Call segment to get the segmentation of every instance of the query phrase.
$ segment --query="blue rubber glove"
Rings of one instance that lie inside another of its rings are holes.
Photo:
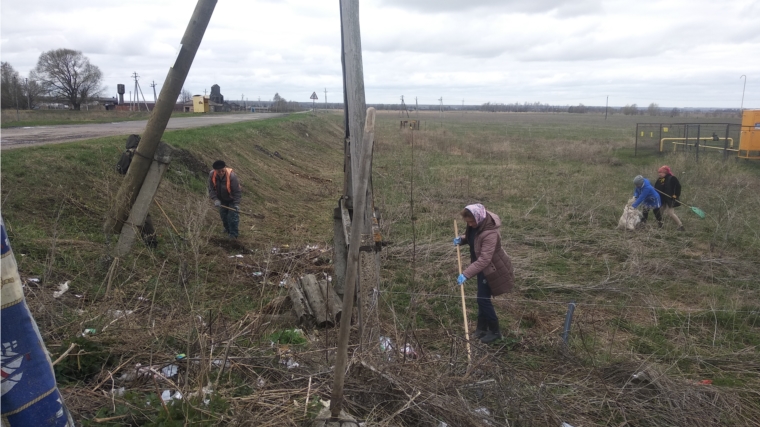
[[[462,285],[463,285],[467,278],[462,274],[459,274],[458,278],[457,279],[457,284],[461,286]]]
[[[457,237],[453,239],[453,242],[454,246],[458,246],[461,245],[462,239],[461,237]]]

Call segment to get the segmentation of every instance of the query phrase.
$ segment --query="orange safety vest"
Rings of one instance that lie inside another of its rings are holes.
[[[223,168],[226,172],[226,186],[229,196],[232,197],[231,187],[230,180],[230,176],[233,171],[231,168]],[[212,183],[216,192],[216,186],[217,170],[214,170],[212,177]],[[219,197],[219,195],[216,196]]]

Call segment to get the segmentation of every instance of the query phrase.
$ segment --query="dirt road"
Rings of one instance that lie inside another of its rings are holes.
[[[3,150],[29,146],[68,142],[117,135],[142,134],[147,124],[147,120],[108,123],[28,127],[8,128],[0,130],[0,146]],[[257,120],[283,116],[285,114],[275,113],[249,113],[251,114],[204,115],[197,117],[190,117],[172,118],[168,123],[166,131],[232,123],[244,121]]]

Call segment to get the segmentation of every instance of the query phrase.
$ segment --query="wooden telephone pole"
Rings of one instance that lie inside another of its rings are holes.
[[[343,296],[344,306],[336,358],[335,375],[330,411],[333,417],[337,417],[341,411],[343,396],[343,381],[345,374],[348,341],[352,316],[353,292],[355,289],[360,337],[360,349],[377,348],[377,338],[379,334],[379,322],[377,310],[380,265],[379,258],[380,239],[377,213],[374,209],[371,170],[374,129],[374,109],[366,109],[363,72],[358,0],[340,0],[345,132],[344,147],[344,192],[334,213],[335,283],[336,292]]]
[[[158,99],[144,131],[139,145],[122,184],[117,194],[113,205],[109,212],[103,229],[107,235],[120,233],[123,226],[128,220],[130,212],[141,189],[152,163],[161,139],[200,44],[216,4],[218,0],[198,0],[197,4],[181,42],[181,47],[175,63],[170,68]]]

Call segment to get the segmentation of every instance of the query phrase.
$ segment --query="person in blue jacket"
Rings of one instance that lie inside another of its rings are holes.
[[[642,224],[646,223],[649,209],[654,210],[655,216],[658,222],[659,227],[662,228],[662,216],[659,208],[661,207],[661,198],[649,181],[640,175],[637,175],[633,181],[635,187],[633,195],[635,199],[631,206],[635,209],[640,205],[642,206],[643,214]]]

